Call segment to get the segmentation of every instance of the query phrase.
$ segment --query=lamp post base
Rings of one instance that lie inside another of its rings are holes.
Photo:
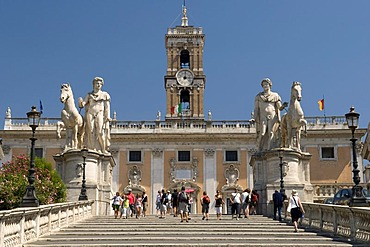
[[[80,201],[84,200],[88,200],[88,196],[85,194],[86,195],[80,194],[78,200]]]
[[[37,198],[36,199],[35,187],[31,185],[28,185],[26,189],[26,193],[23,198],[20,207],[37,207],[39,206],[39,202]]]
[[[370,206],[370,202],[369,204],[366,199],[363,195],[362,193],[363,189],[361,185],[360,187],[357,183],[352,189],[352,195],[349,206],[354,207],[365,207]]]
[[[350,205],[348,206],[353,207],[369,207],[370,205],[370,203],[368,203],[365,197],[354,197],[356,198],[351,198]]]

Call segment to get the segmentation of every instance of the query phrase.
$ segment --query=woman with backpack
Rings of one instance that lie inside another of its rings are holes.
[[[209,209],[210,199],[205,190],[203,193],[203,196],[201,197],[202,213],[203,215],[202,220],[206,219],[208,222],[209,218]]]
[[[186,222],[188,222],[188,211],[189,197],[187,193],[185,191],[185,187],[183,187],[182,186],[181,191],[178,196],[178,200],[179,210],[181,218],[181,222],[183,222],[185,218]]]

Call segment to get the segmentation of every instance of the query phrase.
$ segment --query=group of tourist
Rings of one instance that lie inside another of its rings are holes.
[[[136,218],[145,217],[146,215],[147,210],[148,206],[148,198],[145,192],[142,192],[142,194],[137,194],[136,196],[133,194],[131,189],[129,189],[127,194],[122,194],[121,196],[119,192],[116,192],[116,195],[111,199],[112,201],[112,207],[114,211],[114,214],[115,218],[119,218],[128,219],[126,218],[131,217],[135,216]]]
[[[259,198],[259,195],[256,190],[251,191],[249,188],[245,189],[242,193],[239,193],[239,191],[236,187],[235,190],[231,195],[229,199],[230,200],[231,208],[232,219],[234,219],[238,220],[244,216],[244,218],[249,218],[250,213],[251,214],[257,214],[257,210]],[[218,206],[220,201],[220,197],[222,198],[219,193],[220,193],[218,190],[215,198],[216,202],[216,207]],[[221,215],[221,214],[220,210],[215,210],[217,211],[218,219],[220,219]]]
[[[186,191],[184,186],[179,193],[175,188],[172,194],[168,189],[167,193],[164,189],[158,192],[156,199],[156,204],[157,216],[162,219],[166,218],[166,214],[167,215],[173,214],[174,218],[180,215],[182,223],[184,221],[188,222],[189,218],[189,212],[191,212],[192,199]]]
[[[181,216],[181,222],[190,220],[189,215],[191,211],[192,199],[188,192],[187,193],[184,186],[179,192],[175,188],[172,193],[163,189],[157,192],[156,203],[157,217],[164,219],[168,215],[173,215],[173,217]],[[136,216],[136,218],[145,217],[148,205],[148,199],[145,193],[134,195],[130,189],[128,193],[121,196],[118,191],[112,199],[112,206],[115,213],[115,218],[126,218]],[[231,198],[229,198],[232,211],[232,217],[238,219],[244,215],[244,218],[249,218],[249,214],[256,214],[259,197],[258,193],[254,190],[252,192],[249,188],[245,190],[240,194],[236,188],[234,193],[231,193]],[[209,216],[211,199],[210,198],[206,191],[204,191],[200,199],[202,211],[202,220],[209,220]],[[225,202],[219,190],[218,189],[214,198],[215,202],[214,205],[217,217],[217,220],[221,220],[223,206]]]

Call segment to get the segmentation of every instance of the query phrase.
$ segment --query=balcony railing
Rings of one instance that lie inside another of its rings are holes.
[[[186,120],[172,121],[160,121],[156,120],[146,121],[129,121],[113,120],[111,123],[111,128],[113,132],[117,132],[121,130],[132,130],[134,129],[139,130],[173,129],[182,129],[205,130],[219,130],[224,129],[243,130],[247,132],[254,132],[255,125],[253,120],[217,120],[213,121],[207,120],[192,120],[184,119]],[[305,118],[308,123],[308,129],[323,128],[347,128],[346,124],[346,120],[344,116],[329,116],[327,117],[307,117]],[[27,118],[5,118],[4,130],[29,130]],[[55,130],[62,123],[60,118],[41,118],[39,129],[46,130]]]

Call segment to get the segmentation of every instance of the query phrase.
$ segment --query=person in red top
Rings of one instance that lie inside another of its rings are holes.
[[[135,212],[135,195],[133,194],[131,189],[129,189],[128,192],[127,197],[129,201],[130,214],[132,218],[133,216],[133,215]]]

